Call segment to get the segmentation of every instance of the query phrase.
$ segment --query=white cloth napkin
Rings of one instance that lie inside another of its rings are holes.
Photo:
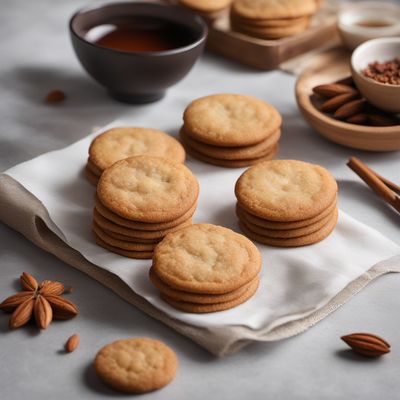
[[[91,230],[94,188],[84,177],[83,172],[87,157],[87,151],[92,139],[102,131],[117,126],[133,125],[131,120],[117,121],[64,149],[45,154],[8,170],[6,174],[16,180],[41,201],[58,229],[55,233],[70,246],[78,251],[90,262],[115,274],[131,287],[133,291],[174,319],[199,327],[215,327],[240,326],[256,331],[270,331],[290,322],[301,320],[318,312],[324,308],[327,316],[330,303],[347,287],[385,259],[386,270],[400,270],[400,258],[394,256],[400,254],[400,247],[373,229],[340,212],[338,225],[332,234],[322,242],[306,247],[283,249],[257,244],[262,255],[263,265],[260,287],[254,297],[242,305],[230,310],[209,314],[190,314],[175,310],[159,298],[158,293],[147,278],[151,260],[132,260],[112,253],[96,245]],[[211,166],[189,158],[187,164],[197,177],[201,188],[198,207],[194,219],[195,223],[206,222],[225,226],[240,232],[236,221],[234,184],[244,169],[228,169]],[[340,300],[341,304],[361,288],[356,284],[353,291]],[[339,305],[332,303],[332,310]]]

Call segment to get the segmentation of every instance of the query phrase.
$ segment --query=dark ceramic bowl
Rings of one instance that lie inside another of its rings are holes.
[[[188,73],[203,50],[207,34],[207,26],[199,16],[179,6],[154,3],[127,2],[125,3],[113,3],[82,9],[72,16],[69,26],[72,43],[78,58],[85,69],[95,80],[105,87],[114,98],[120,101],[132,103],[144,103],[156,101],[164,96],[166,89],[178,82]],[[88,32],[95,27],[108,24],[114,24],[119,21],[129,21],[129,17],[137,21],[141,18],[155,18],[170,23],[177,24],[179,28],[187,31],[188,42],[181,46],[170,50],[149,52],[127,52],[99,46],[87,39]]]

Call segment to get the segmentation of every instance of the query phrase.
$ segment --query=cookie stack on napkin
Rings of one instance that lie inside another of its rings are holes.
[[[247,35],[264,39],[277,39],[292,36],[300,33],[308,28],[312,15],[317,11],[318,3],[316,0],[235,0],[232,5],[230,18],[231,20],[231,26],[233,30],[247,34]]]
[[[156,129],[132,127],[119,127],[108,130],[96,137],[91,144],[89,150],[89,156],[85,170],[86,178],[96,186],[103,171],[119,160],[134,156],[145,155],[168,158],[177,162],[183,163],[185,159],[185,151],[179,142],[165,132]]]
[[[293,160],[273,160],[260,163],[250,168],[241,175],[236,184],[235,193],[238,201],[236,210],[242,231],[251,239],[268,245],[283,247],[294,247],[308,245],[321,241],[331,233],[336,225],[338,217],[337,202],[337,184],[333,176],[323,167],[305,162]]]
[[[253,296],[259,285],[259,273],[261,269],[261,256],[255,245],[245,237],[224,227],[208,224],[197,224],[182,229],[177,232],[167,235],[159,245],[155,248],[152,267],[150,271],[150,279],[160,292],[160,296],[173,307],[186,312],[197,313],[207,313],[230,309],[246,301]]]
[[[198,99],[192,102],[186,109],[183,116],[184,124],[180,132],[180,137],[187,151],[193,156],[205,162],[219,166],[236,168],[252,165],[258,162],[273,158],[277,152],[282,119],[278,111],[271,105],[255,97],[236,94],[217,94]]]
[[[117,162],[103,172],[98,184],[93,217],[93,229],[96,241],[99,245],[113,252],[127,257],[140,259],[152,257],[154,247],[165,235],[192,224],[191,218],[195,211],[199,192],[199,186],[196,178],[186,166],[163,158],[147,156],[138,156],[125,159]]]

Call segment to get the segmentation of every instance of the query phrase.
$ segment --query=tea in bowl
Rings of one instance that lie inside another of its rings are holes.
[[[146,103],[155,101],[163,97],[167,89],[185,77],[203,51],[207,35],[207,26],[199,16],[179,6],[156,3],[126,2],[124,3],[111,3],[82,9],[72,16],[69,27],[72,44],[78,58],[88,74],[107,89],[112,97],[120,101],[131,103]]]

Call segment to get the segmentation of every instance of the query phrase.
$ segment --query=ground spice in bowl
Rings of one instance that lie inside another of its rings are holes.
[[[400,58],[396,58],[388,61],[380,62],[376,61],[370,64],[362,71],[363,75],[376,81],[383,84],[400,85]]]

